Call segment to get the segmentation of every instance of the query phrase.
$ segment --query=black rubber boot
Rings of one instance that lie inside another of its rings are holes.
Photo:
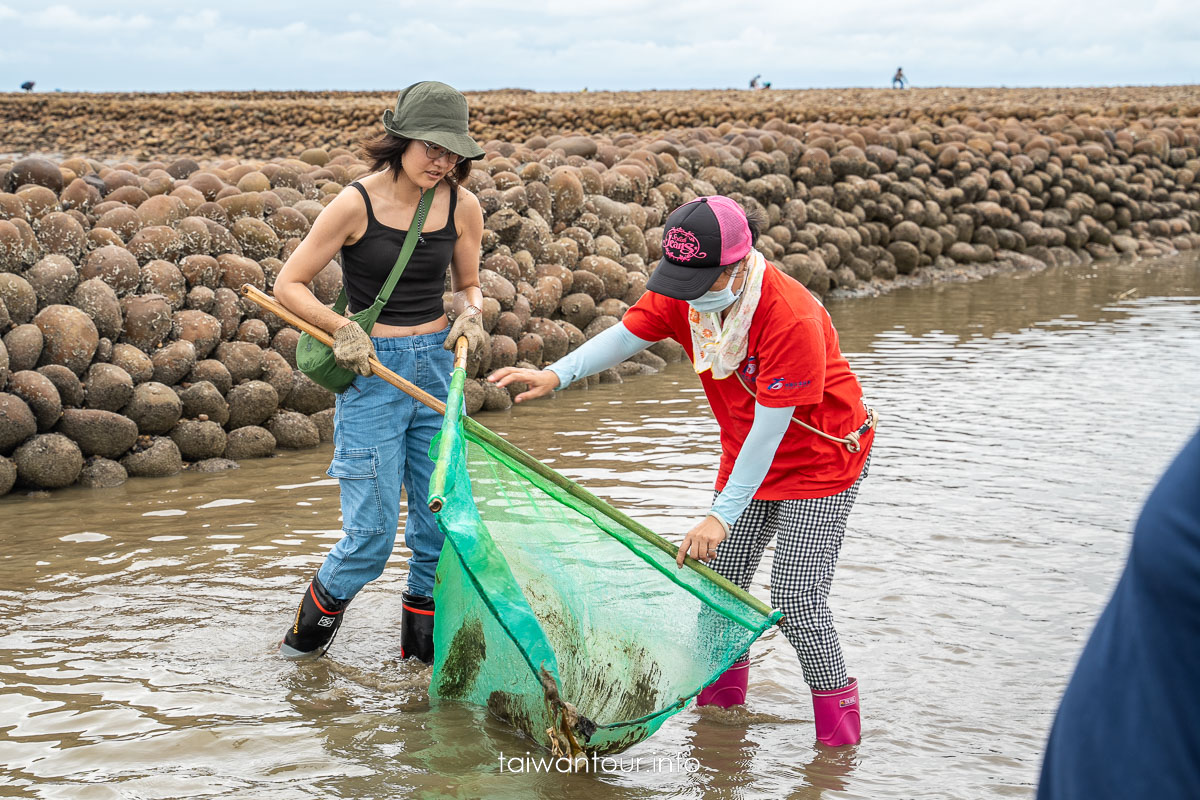
[[[318,657],[324,654],[341,622],[343,612],[349,601],[337,600],[329,595],[316,577],[314,576],[299,605],[293,622],[280,645],[280,654],[285,658],[293,660]]]
[[[433,637],[435,604],[432,597],[415,595],[405,592],[402,596],[401,651],[401,659],[415,657],[427,664],[433,663],[434,645]]]

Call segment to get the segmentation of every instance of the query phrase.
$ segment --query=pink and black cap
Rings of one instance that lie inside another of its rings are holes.
[[[666,219],[662,241],[663,257],[645,285],[648,290],[680,300],[693,300],[704,294],[727,266],[736,263],[746,256],[752,246],[751,234],[745,213],[739,204],[727,197],[717,195],[698,198],[679,207]]]

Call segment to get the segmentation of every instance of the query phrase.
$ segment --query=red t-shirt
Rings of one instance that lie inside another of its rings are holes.
[[[716,489],[722,490],[753,422],[755,401],[769,407],[796,407],[794,417],[833,436],[844,437],[866,421],[861,388],[839,348],[838,335],[825,308],[806,288],[768,263],[764,274],[761,295],[748,336],[748,355],[737,371],[757,396],[752,396],[734,374],[717,381],[709,369],[699,377],[721,432],[722,454]],[[862,436],[858,454],[791,423],[776,453],[770,469],[754,498],[768,500],[826,497],[850,488],[860,473],[873,440],[874,430]],[[648,291],[626,313],[622,322],[637,337],[653,341],[671,338],[683,345],[690,359],[693,355],[688,303]]]

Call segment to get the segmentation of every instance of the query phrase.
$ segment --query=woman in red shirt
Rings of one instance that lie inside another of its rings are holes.
[[[748,588],[769,540],[778,538],[771,576],[772,604],[783,611],[782,631],[796,649],[813,698],[817,739],[831,746],[857,743],[860,731],[857,680],[848,677],[827,599],[849,512],[868,467],[875,417],[864,405],[858,381],[840,352],[837,333],[825,308],[804,287],[767,262],[752,246],[764,223],[726,196],[701,197],[676,209],[664,223],[663,258],[647,282],[647,291],[617,324],[543,371],[505,367],[488,377],[502,387],[519,380],[530,388],[516,397],[517,402],[544,396],[585,376],[613,366],[655,342],[670,337],[683,345],[696,369],[721,432],[722,454],[714,502],[704,518],[687,533],[677,555],[680,566],[689,554],[743,588]],[[698,703],[726,707],[745,702],[749,661],[748,654],[699,695]]]

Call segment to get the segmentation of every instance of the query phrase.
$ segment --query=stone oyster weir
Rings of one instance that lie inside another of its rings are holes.
[[[487,151],[464,185],[477,195],[486,215],[480,274],[491,346],[475,364],[465,396],[470,413],[508,408],[512,395],[478,379],[500,365],[546,365],[609,326],[638,298],[661,252],[662,222],[673,208],[697,196],[722,192],[762,211],[769,222],[757,245],[770,260],[816,294],[882,292],[895,285],[1126,256],[1163,254],[1200,247],[1200,104],[1186,86],[1127,89],[769,92],[661,92],[575,95],[504,92],[470,94],[473,133]],[[166,476],[192,463],[267,456],[281,447],[308,447],[330,438],[333,397],[295,369],[296,332],[239,295],[243,283],[269,291],[280,269],[326,203],[369,169],[351,146],[378,131],[378,109],[391,102],[384,95],[345,93],[91,95],[78,126],[51,124],[72,97],[0,97],[9,147],[30,155],[0,157],[0,490],[113,485],[126,474]],[[649,373],[683,357],[682,348],[668,341],[592,381]],[[332,304],[342,283],[336,259],[312,281],[315,295]],[[247,109],[278,123],[247,126]]]

